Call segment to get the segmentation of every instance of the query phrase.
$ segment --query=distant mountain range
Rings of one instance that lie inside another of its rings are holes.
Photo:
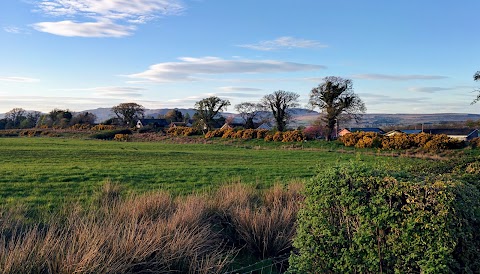
[[[480,114],[446,113],[438,113],[434,114],[365,114],[360,122],[350,121],[339,125],[340,128],[357,126],[358,127],[380,127],[404,125],[439,124],[445,124],[453,122],[464,122],[468,120],[472,120],[475,121],[480,120]],[[318,119],[321,114],[319,112],[301,108],[290,109],[293,119],[290,126],[305,126],[310,124],[317,119]],[[110,108],[98,108],[81,111],[82,112],[89,112],[95,114],[97,117],[97,121],[99,123],[115,116]],[[144,116],[156,118],[159,116],[164,115],[172,109],[147,109]],[[195,109],[177,109],[185,115],[187,112],[192,118],[195,113]],[[237,122],[240,118],[239,115],[234,113],[225,112],[221,114],[225,117],[233,116]],[[266,112],[260,116],[265,117],[270,113]],[[0,114],[0,119],[4,117],[5,114]]]

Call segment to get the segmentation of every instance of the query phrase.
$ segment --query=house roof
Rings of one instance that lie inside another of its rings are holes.
[[[271,130],[273,128],[273,124],[272,126],[269,122],[264,122],[266,123],[263,123],[256,128],[259,129],[264,129]]]
[[[404,130],[399,130],[402,132],[408,134],[417,134],[422,132],[422,130],[411,129],[408,129]]]
[[[377,133],[382,134],[385,132],[379,128],[346,128],[348,131],[353,132],[373,132]]]
[[[396,134],[400,134],[405,133],[399,130],[392,130],[390,131],[385,133],[385,135],[389,136],[392,135]]]
[[[169,124],[167,120],[165,119],[140,119],[139,121],[141,122],[143,126],[149,125],[164,126],[168,126]]]

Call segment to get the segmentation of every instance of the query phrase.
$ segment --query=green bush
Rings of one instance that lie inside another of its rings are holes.
[[[113,140],[117,134],[124,134],[129,135],[127,134],[132,134],[132,131],[129,129],[119,129],[121,130],[117,130],[105,131],[91,135],[90,137],[94,139],[111,140]]]
[[[304,206],[299,213],[297,235],[294,241],[296,251],[292,253],[290,260],[290,272],[295,273],[473,273],[480,268],[480,236],[476,233],[480,227],[480,192],[472,185],[453,180],[401,181],[389,176],[383,171],[370,169],[366,166],[349,164],[325,170],[305,185],[306,200]]]

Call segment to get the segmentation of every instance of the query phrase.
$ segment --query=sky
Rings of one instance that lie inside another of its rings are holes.
[[[334,76],[352,79],[354,91],[365,103],[368,113],[480,113],[480,103],[470,105],[480,84],[473,81],[473,74],[480,69],[480,37],[478,33],[480,0],[449,1],[445,0],[336,0],[61,0],[0,0],[0,114],[17,107],[46,112],[56,108],[78,111],[103,107],[109,108],[120,103],[135,102],[151,109],[170,108],[193,108],[196,101],[213,95],[231,101],[228,111],[234,111],[234,105],[243,102],[259,102],[264,95],[280,90],[299,93],[301,107],[307,107],[310,90],[322,83],[323,77]]]

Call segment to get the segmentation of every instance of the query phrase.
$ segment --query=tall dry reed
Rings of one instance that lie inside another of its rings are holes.
[[[14,211],[0,211],[0,273],[205,273],[221,273],[226,271],[235,254],[242,250],[255,256],[260,259],[278,256],[289,252],[295,229],[295,221],[299,203],[303,199],[300,193],[301,183],[291,184],[288,188],[277,185],[263,192],[242,184],[229,185],[221,188],[216,193],[175,198],[167,193],[152,193],[122,198],[120,185],[107,181],[97,196],[92,206],[86,209],[79,206],[68,206],[68,213],[59,214],[46,224],[30,226],[18,221]]]

